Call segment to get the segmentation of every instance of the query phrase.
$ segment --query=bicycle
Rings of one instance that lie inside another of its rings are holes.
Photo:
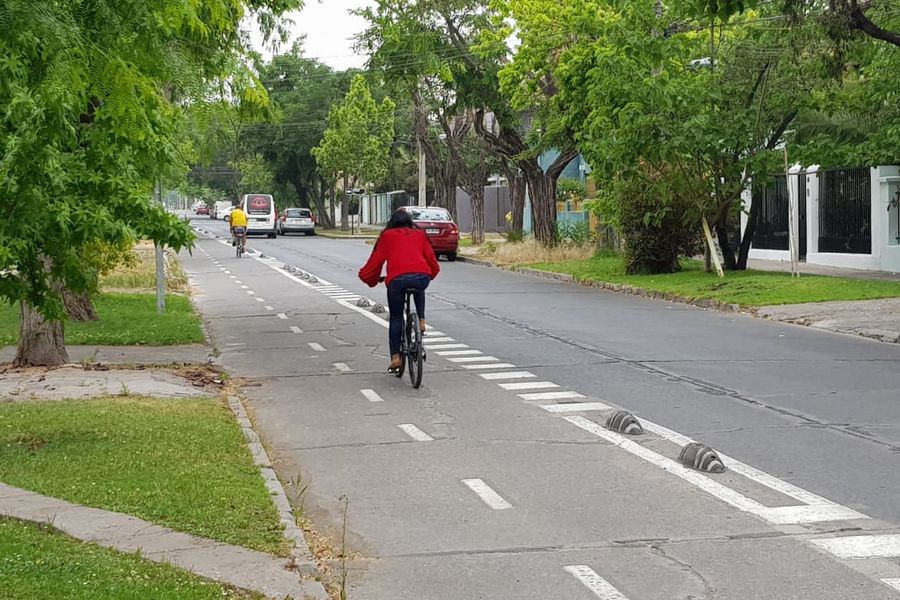
[[[419,316],[415,313],[413,295],[419,291],[414,288],[404,289],[404,323],[401,338],[401,347],[400,351],[401,363],[399,368],[393,372],[397,378],[402,378],[408,366],[411,384],[415,389],[419,389],[421,385],[426,357],[426,353],[423,341],[423,333],[420,327]],[[380,277],[380,281],[384,282],[384,277]]]
[[[236,255],[237,259],[243,258],[241,257],[246,251],[246,233],[242,232],[234,232],[235,241]]]
[[[417,389],[421,386],[426,355],[423,340],[423,336],[419,322],[419,318],[413,307],[413,296],[418,290],[411,288],[404,291],[404,311],[405,319],[403,335],[401,337],[401,365],[396,377],[401,378],[408,363],[409,376],[413,388]]]

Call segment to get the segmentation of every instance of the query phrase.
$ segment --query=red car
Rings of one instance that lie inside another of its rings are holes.
[[[443,255],[451,262],[456,260],[459,243],[459,231],[457,226],[453,221],[451,214],[446,209],[435,207],[406,206],[401,208],[409,213],[417,227],[424,230],[428,237],[437,256]]]
[[[196,213],[198,215],[209,215],[209,209],[207,206],[203,205],[203,206],[198,207]]]

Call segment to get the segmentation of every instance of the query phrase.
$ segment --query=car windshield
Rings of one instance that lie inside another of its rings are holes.
[[[308,218],[310,215],[309,211],[305,209],[289,209],[285,211],[286,218]]]
[[[262,214],[268,214],[271,209],[271,205],[272,201],[271,196],[263,195],[254,195],[249,197],[247,201],[248,213],[257,215]]]
[[[448,211],[443,210],[433,209],[424,209],[415,208],[411,209],[407,209],[411,216],[413,221],[447,222],[452,220]]]

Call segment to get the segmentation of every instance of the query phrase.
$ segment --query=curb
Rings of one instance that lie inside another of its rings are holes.
[[[692,299],[672,293],[654,291],[625,284],[617,284],[599,281],[584,281],[576,279],[573,275],[538,270],[526,267],[504,267],[482,259],[460,256],[456,260],[487,267],[496,268],[504,270],[586,287],[590,287],[647,298],[681,303],[724,312],[737,313],[756,314],[752,311],[744,310],[737,304],[724,303],[716,300],[702,299]]]
[[[308,596],[320,600],[328,600],[328,596],[321,582],[308,579],[320,575],[316,562],[301,529],[297,526],[297,521],[283,487],[273,467],[273,463],[254,429],[242,402],[233,396],[228,398],[228,403],[246,438],[248,447],[271,495],[279,514],[285,537],[294,542],[292,556],[300,573],[304,577],[302,584]]]
[[[350,235],[336,234],[331,234],[323,232],[317,232],[316,236],[328,239],[342,239],[361,240],[365,240],[378,239],[378,235],[372,234],[354,234]]]

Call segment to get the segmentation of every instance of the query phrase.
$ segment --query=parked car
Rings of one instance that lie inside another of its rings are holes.
[[[230,218],[231,212],[236,208],[232,206],[224,210],[222,214],[222,219],[230,224]]]
[[[196,210],[196,214],[199,215],[209,215],[210,213],[209,207],[205,205],[200,205]]]
[[[459,243],[459,231],[450,214],[446,209],[435,207],[406,206],[401,208],[409,213],[417,227],[424,230],[430,241],[436,255],[443,255],[450,261],[456,261]]]
[[[219,201],[214,204],[212,209],[210,213],[210,218],[216,220],[220,220],[224,218],[224,212],[229,209],[234,205],[229,201]]]
[[[281,213],[277,221],[278,235],[285,235],[289,233],[303,233],[308,236],[315,235],[315,218],[310,209],[304,208],[288,208]]]

